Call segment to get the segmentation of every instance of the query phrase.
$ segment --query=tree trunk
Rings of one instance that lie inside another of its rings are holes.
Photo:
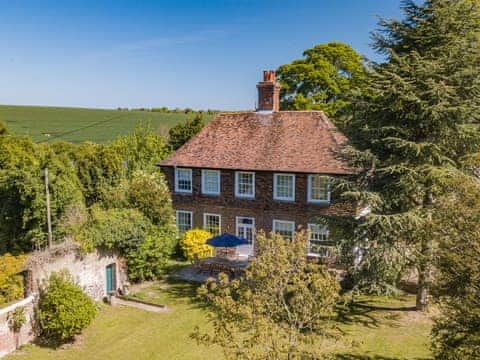
[[[421,250],[421,256],[422,258],[417,268],[418,270],[418,280],[416,300],[416,310],[420,311],[424,311],[428,310],[429,302],[429,294],[432,281],[432,272],[433,250],[433,239],[426,239],[422,241]]]

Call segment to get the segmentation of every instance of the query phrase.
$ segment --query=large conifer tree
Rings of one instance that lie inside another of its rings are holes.
[[[432,217],[437,199],[445,194],[453,181],[463,175],[460,164],[465,156],[478,151],[480,137],[476,125],[480,117],[480,5],[478,0],[428,0],[421,4],[408,0],[401,5],[406,18],[400,21],[384,20],[380,23],[381,28],[374,36],[374,47],[388,58],[386,62],[372,66],[372,74],[367,96],[356,101],[356,114],[350,128],[352,139],[358,149],[371,157],[365,172],[370,193],[350,193],[350,195],[366,197],[370,199],[372,211],[364,225],[364,231],[355,233],[368,237],[371,249],[376,246],[389,245],[402,250],[416,266],[419,278],[418,283],[417,308],[425,309],[428,302],[427,297],[432,278],[432,263],[436,247],[432,226]]]

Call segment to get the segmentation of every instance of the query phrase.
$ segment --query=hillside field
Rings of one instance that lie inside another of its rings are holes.
[[[27,106],[16,106],[0,105],[0,120],[4,121],[11,132],[21,135],[27,135],[37,142],[51,142],[63,140],[75,143],[90,141],[100,143],[108,142],[118,136],[130,133],[135,127],[137,123],[149,124],[156,133],[163,134],[167,133],[168,129],[178,123],[194,116],[194,114],[149,112],[145,111],[126,111],[97,109]],[[208,121],[214,116],[203,114],[204,121]]]

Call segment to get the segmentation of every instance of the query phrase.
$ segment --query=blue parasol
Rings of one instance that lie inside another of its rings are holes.
[[[206,243],[214,247],[234,247],[242,245],[246,245],[250,243],[247,240],[230,234],[224,233],[224,234],[216,236],[208,240],[207,241]]]

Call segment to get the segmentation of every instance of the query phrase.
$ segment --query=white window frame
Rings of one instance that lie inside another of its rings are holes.
[[[193,180],[192,169],[188,168],[175,168],[175,192],[180,193],[192,193],[193,189]],[[179,178],[178,173],[179,171],[183,171],[185,170],[189,172],[190,182],[190,190],[180,189],[178,185],[179,185]]]
[[[253,243],[255,239],[255,219],[254,217],[242,216],[236,216],[236,236],[240,236],[239,231],[240,226],[239,221],[241,219],[251,219],[252,221],[252,226],[251,224],[252,232],[252,241],[250,245],[253,244]],[[246,226],[249,227],[251,226]]]
[[[208,213],[204,213],[203,216],[203,229],[211,232],[206,226],[207,220],[206,222],[207,216],[214,216],[218,217],[219,221],[219,225],[218,234],[211,233],[214,235],[214,236],[222,234],[221,217],[221,215],[220,214]]]
[[[192,211],[182,210],[176,210],[176,218],[175,216],[177,230],[179,233],[183,233],[185,231],[181,231],[178,225],[178,221],[179,217],[178,218],[179,213],[188,214],[190,215],[190,228],[189,230],[193,229],[193,213]],[[186,231],[188,231],[187,229]]]
[[[221,175],[220,170],[204,169],[202,169],[201,176],[202,190],[202,194],[209,195],[220,195],[221,189]],[[205,174],[208,173],[215,173],[217,177],[218,189],[216,192],[210,192],[205,189],[206,187],[205,178],[206,180]]]
[[[254,199],[255,197],[255,172],[241,171],[236,171],[235,174],[235,197],[249,199]],[[239,193],[239,175],[241,174],[251,174],[252,176],[252,190],[253,194],[243,194]]]
[[[285,223],[291,225],[292,225],[292,240],[294,240],[295,236],[295,222],[293,221],[280,220],[274,219],[273,222],[272,227],[272,231],[275,233],[277,233],[277,224],[280,223]]]
[[[330,242],[329,237],[330,232],[327,225],[323,224],[309,223],[308,225],[307,223],[308,235],[308,256],[313,257],[327,257],[329,256],[329,252],[327,249],[327,253],[325,256],[317,253],[314,253],[310,251],[310,247],[311,235],[313,234],[312,227],[319,227],[323,230],[318,233],[321,233],[326,234],[327,240],[324,240],[324,242],[329,243]],[[316,240],[319,242],[323,242],[322,240]],[[332,246],[325,245],[325,247],[330,247]]]
[[[328,178],[327,176],[319,174],[310,174],[309,176],[308,174],[308,179],[307,184],[308,182],[307,189],[307,201],[310,203],[325,204],[329,204],[331,201],[331,193],[330,186],[331,185],[327,184],[327,199],[313,199],[312,196],[312,181],[313,177],[318,176]]]
[[[275,200],[288,201],[295,201],[295,187],[296,181],[295,174],[283,173],[275,173],[274,176],[274,184],[273,189],[274,193],[273,196]],[[292,196],[290,197],[286,197],[278,196],[277,193],[278,186],[277,184],[277,180],[279,176],[287,176],[291,178],[292,178]]]

